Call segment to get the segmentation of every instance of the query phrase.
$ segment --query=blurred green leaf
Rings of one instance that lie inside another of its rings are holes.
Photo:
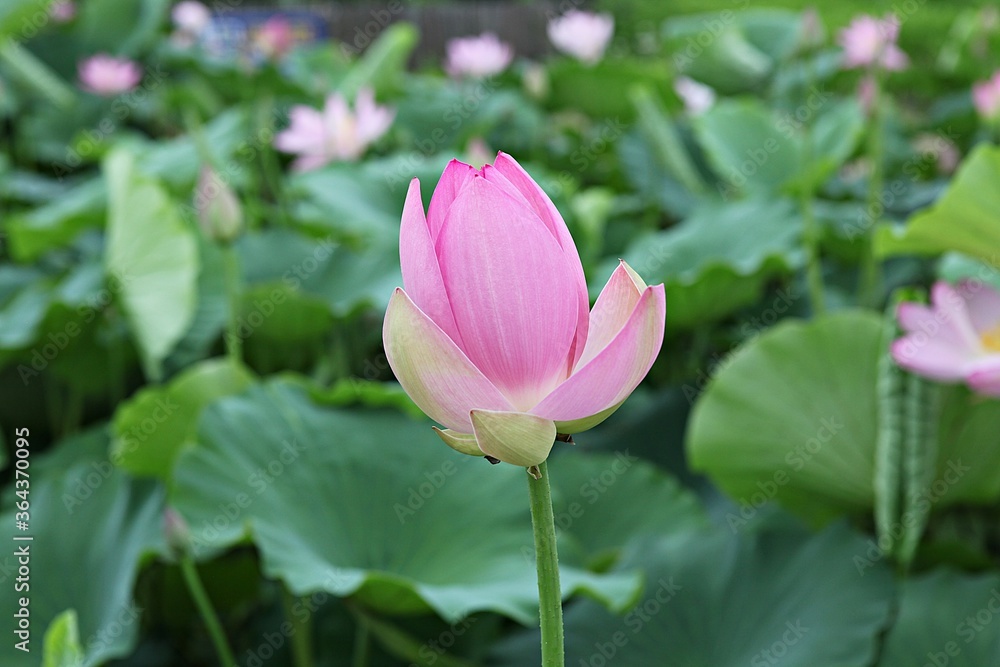
[[[365,52],[340,83],[339,90],[351,100],[362,87],[371,87],[378,90],[388,87],[400,86],[402,77],[411,54],[418,43],[419,34],[415,26],[404,22],[393,24],[385,28],[376,40]]]
[[[511,466],[491,466],[484,460],[458,454],[443,445],[425,423],[385,410],[333,410],[316,407],[299,390],[277,381],[211,406],[202,418],[197,447],[183,453],[176,468],[173,501],[190,523],[197,555],[233,544],[247,532],[261,551],[263,572],[284,580],[293,593],[303,595],[321,590],[347,597],[382,613],[401,614],[432,611],[451,621],[479,610],[491,610],[529,624],[537,612],[537,594],[524,471]],[[571,552],[562,561],[563,595],[585,592],[619,609],[632,601],[638,583],[633,571],[602,575],[586,570]],[[601,466],[605,487],[620,479],[603,512],[611,512],[611,498],[625,499],[638,462],[621,469],[608,458]],[[553,480],[578,493],[589,480],[576,475],[597,473],[596,467],[553,472]],[[661,530],[669,530],[678,508],[653,509]],[[306,498],[311,511],[300,511]]]
[[[796,527],[769,526],[735,533],[719,526],[636,542],[623,557],[621,567],[639,567],[646,572],[646,587],[638,603],[623,616],[615,616],[586,600],[566,610],[566,665],[613,665],[627,667],[674,664],[686,667],[738,667],[779,664],[791,667],[868,667],[875,658],[878,636],[889,619],[893,582],[888,568],[879,565],[860,580],[851,558],[867,547],[862,538],[840,524],[816,535]],[[512,667],[539,663],[538,632],[524,632],[498,644],[490,664]]]
[[[0,45],[0,61],[8,72],[53,104],[65,109],[72,105],[76,96],[73,90],[64,82],[45,64],[14,40],[4,40]],[[32,10],[45,11],[35,2],[31,2]],[[0,36],[3,32],[3,27],[0,23]]]
[[[899,665],[939,665],[951,667],[977,667],[1000,664],[1000,624],[994,622],[1000,598],[1000,577],[995,573],[969,575],[947,570],[938,570],[902,582],[898,617],[887,635],[880,665],[891,667]]]
[[[745,200],[728,203],[706,202],[697,208],[689,218],[668,230],[637,236],[624,253],[624,258],[650,284],[664,281],[668,302],[668,326],[686,326],[715,320],[759,299],[767,282],[777,275],[786,274],[800,266],[803,258],[799,240],[802,224],[794,204],[787,198]],[[600,275],[610,275],[612,265],[608,263]]]
[[[995,186],[1000,180],[1000,147],[984,143],[976,147],[963,162],[944,195],[931,207],[912,216],[904,228],[881,227],[876,231],[875,242],[876,252],[883,257],[904,254],[937,254],[947,251],[957,251],[1000,267],[1000,258],[996,249],[1000,247],[1000,190]]]
[[[157,477],[169,481],[176,460],[182,451],[194,445],[198,419],[204,409],[218,399],[241,392],[253,384],[255,378],[248,370],[227,358],[204,361],[188,369],[164,385],[145,387],[115,411],[111,455],[113,462],[133,475]]]
[[[184,222],[176,205],[157,182],[140,175],[135,168],[135,156],[119,148],[106,159],[105,171],[109,192],[109,210],[105,267],[122,285],[118,298],[129,321],[148,377],[159,380],[162,362],[187,329],[194,315],[198,269],[198,252],[194,232]]]
[[[557,109],[567,109],[584,113],[595,119],[613,120],[619,123],[628,123],[636,117],[636,110],[630,99],[630,91],[637,86],[647,90],[655,101],[673,112],[680,108],[680,103],[672,89],[672,77],[668,68],[659,63],[634,59],[607,59],[592,65],[587,65],[570,58],[562,58],[549,64],[548,73],[551,89],[548,99],[548,105]]]
[[[0,646],[0,662],[6,667],[38,667],[43,633],[64,610],[76,609],[84,658],[81,667],[95,666],[130,653],[139,631],[141,610],[132,600],[133,587],[141,559],[148,553],[162,548],[160,525],[163,497],[162,489],[150,483],[132,481],[99,454],[105,454],[109,439],[105,428],[100,427],[61,443],[53,453],[32,460],[30,496],[30,531],[16,531],[13,506],[0,517],[3,539],[10,545],[14,535],[30,535],[30,586],[30,608],[32,631],[31,654],[14,649],[12,626],[18,595],[0,595],[3,634],[9,639]],[[0,560],[8,571],[14,571],[16,558],[10,549]]]
[[[69,609],[57,616],[48,627],[44,637],[43,660],[42,667],[76,667],[82,663],[84,656],[83,649],[80,643],[77,616],[75,610]]]

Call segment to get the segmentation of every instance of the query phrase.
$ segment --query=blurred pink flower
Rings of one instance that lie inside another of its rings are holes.
[[[484,33],[480,35],[453,39],[447,43],[446,71],[455,78],[464,76],[478,78],[499,74],[509,66],[513,58],[513,49],[492,33]]]
[[[924,159],[933,158],[938,172],[944,174],[950,174],[955,171],[961,159],[958,147],[950,140],[940,134],[922,133],[915,137],[912,143],[913,149]]]
[[[49,15],[56,23],[65,23],[74,19],[77,13],[77,8],[74,2],[70,0],[58,0],[49,6]]]
[[[293,27],[288,20],[280,16],[275,16],[268,19],[258,30],[254,38],[254,43],[261,53],[268,59],[277,60],[281,58],[291,50],[295,42],[295,35]]]
[[[78,73],[81,85],[87,91],[100,96],[112,96],[134,89],[142,77],[142,69],[136,62],[123,58],[116,58],[106,54],[98,54],[81,62],[78,67]]]
[[[908,56],[895,44],[898,38],[899,24],[895,16],[891,14],[880,20],[867,14],[857,17],[839,33],[839,42],[844,50],[844,64],[846,68],[869,67],[879,67],[888,71],[904,70],[909,64]]]
[[[679,76],[674,81],[674,90],[684,104],[686,113],[692,116],[700,115],[712,107],[716,100],[716,93],[711,87],[684,76]]]
[[[991,78],[973,85],[972,96],[974,107],[981,118],[987,121],[993,121],[1000,120],[1000,69]]]
[[[396,288],[384,317],[383,340],[388,361],[404,390],[427,415],[447,428],[437,432],[448,445],[461,452],[528,467],[545,461],[558,433],[567,435],[591,428],[610,416],[628,397],[651,368],[663,341],[666,308],[663,285],[649,286],[623,261],[613,273],[591,311],[586,281],[576,246],[561,215],[541,188],[511,156],[499,152],[493,164],[478,169],[453,159],[442,173],[425,215],[419,181],[412,179],[403,210],[400,232],[400,259],[404,289]]]
[[[293,170],[306,171],[318,168],[332,161],[355,160],[363,154],[369,145],[386,133],[393,121],[396,111],[376,104],[373,91],[368,87],[358,92],[353,113],[342,94],[335,93],[327,97],[323,111],[300,105],[292,108],[290,114],[290,126],[275,137],[274,144],[278,150],[300,156],[293,164]]]
[[[876,78],[870,73],[862,77],[858,84],[857,93],[857,98],[862,111],[867,116],[872,116],[878,90]]]
[[[891,351],[896,362],[902,367],[914,373],[937,381],[948,382],[963,381],[976,392],[992,396],[1000,396],[1000,292],[978,281],[966,281],[953,286],[941,281],[934,285],[931,294],[932,306],[913,303],[900,303],[897,313],[899,325],[907,334],[893,343]]]
[[[208,7],[201,3],[194,0],[184,0],[173,7],[171,14],[172,21],[176,29],[192,37],[197,37],[205,30],[211,21],[212,14]]]
[[[547,30],[549,38],[558,50],[588,64],[593,64],[601,60],[614,31],[614,18],[608,14],[597,14],[573,9],[558,17],[553,19],[548,23]]]

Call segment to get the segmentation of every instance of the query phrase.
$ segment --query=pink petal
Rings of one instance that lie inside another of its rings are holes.
[[[604,412],[603,418],[628,397],[647,373],[660,350],[664,332],[666,309],[664,288],[662,284],[645,289],[627,323],[610,344],[588,363],[579,369],[529,412],[555,421],[559,433],[569,433],[589,428],[597,423],[589,418]]]
[[[435,322],[447,335],[461,347],[461,340],[444,285],[423,209],[419,180],[414,178],[410,183],[403,211],[400,229],[400,261],[404,288],[416,306]]]
[[[911,334],[893,342],[890,349],[893,357],[897,364],[906,370],[931,379],[948,382],[962,379],[968,366],[975,358],[974,353],[964,348],[957,347],[939,338],[933,338],[916,334]]]
[[[301,172],[310,171],[322,167],[332,160],[332,156],[321,154],[316,155],[304,155],[293,162],[292,167],[292,171]]]
[[[978,393],[990,396],[1000,397],[1000,355],[992,355],[977,363],[970,371],[966,379],[969,386]]]
[[[603,289],[597,300],[590,316],[588,336],[585,347],[578,363],[583,366],[603,350],[617,335],[627,323],[646,286],[642,280],[623,260],[620,263]]]
[[[318,111],[309,107],[299,105],[292,108],[289,114],[290,122],[289,127],[276,135],[274,142],[275,147],[280,151],[292,153],[312,153],[317,152],[317,146],[324,142],[325,134],[322,114]]]
[[[562,250],[534,212],[476,173],[452,204],[437,242],[437,256],[465,353],[517,408],[528,409],[567,376],[569,355],[577,325],[578,309],[574,271]]]
[[[428,208],[427,219],[428,225],[432,239],[436,241],[449,209],[463,187],[476,171],[472,166],[453,159],[447,165],[434,191]]]
[[[414,304],[402,289],[396,288],[386,312],[383,329],[383,340],[387,359],[402,387],[411,398],[429,417],[451,429],[464,433],[471,433],[473,428],[469,412],[474,408],[505,411],[512,411],[512,407],[499,391],[469,360],[448,336]]]
[[[573,239],[562,217],[549,197],[522,167],[508,154],[499,152],[493,166],[501,174],[523,195],[534,208],[539,217],[552,232],[567,255],[575,273],[578,304],[578,320],[573,357],[570,362],[570,369],[575,366],[583,352],[588,334],[588,326],[590,304],[586,281],[581,261]]]
[[[967,281],[959,284],[957,292],[965,301],[970,323],[977,334],[981,334],[996,329],[1000,324],[1000,293],[991,286],[984,283]]]

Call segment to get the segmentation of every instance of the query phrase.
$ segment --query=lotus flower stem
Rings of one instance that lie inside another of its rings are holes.
[[[530,502],[538,578],[540,613],[542,660],[542,667],[563,667],[565,663],[562,606],[555,527],[547,463],[543,461],[537,468],[537,478],[529,471],[529,486]]]
[[[285,617],[292,627],[291,642],[292,662],[295,667],[314,667],[315,663],[312,654],[312,619],[311,615],[303,618],[300,612],[302,604],[299,597],[291,593],[285,586],[283,592],[283,602]]]
[[[221,664],[225,667],[236,667],[236,662],[227,642],[221,623],[204,588],[193,559],[189,554],[184,554],[180,561],[181,569],[185,583],[205,624]]]
[[[239,260],[236,250],[230,245],[225,245],[222,250],[224,265],[225,283],[229,314],[227,328],[225,336],[226,349],[231,359],[236,362],[242,362],[242,341],[239,331],[239,312],[241,300],[240,287],[240,273]]]
[[[859,302],[866,306],[876,306],[879,288],[881,279],[879,262],[875,255],[874,236],[877,224],[882,216],[877,214],[882,206],[883,172],[883,139],[882,134],[884,122],[881,78],[877,68],[872,75],[874,79],[871,107],[871,121],[867,149],[870,165],[869,188],[866,212],[870,217],[863,250],[861,272],[859,278]]]

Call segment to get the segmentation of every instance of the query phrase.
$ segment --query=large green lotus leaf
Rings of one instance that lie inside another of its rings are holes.
[[[698,207],[690,217],[670,229],[636,238],[624,254],[624,258],[650,284],[664,282],[670,306],[667,313],[668,325],[687,326],[717,319],[753,302],[760,297],[766,282],[777,275],[786,274],[802,264],[802,252],[799,246],[802,224],[793,201],[782,198],[744,200],[729,203],[707,202]],[[612,268],[609,264],[601,275],[609,275]]]
[[[114,434],[111,456],[115,464],[135,475],[152,476],[168,480],[179,453],[193,444],[198,418],[205,407],[221,397],[240,393],[254,382],[253,375],[245,368],[228,358],[207,360],[189,368],[171,380],[168,384],[146,387],[117,408],[114,418]]]
[[[940,667],[981,667],[1000,664],[1000,624],[995,621],[1000,606],[1000,577],[996,573],[967,575],[948,570],[939,570],[903,582],[898,616],[886,639],[880,664],[884,667],[920,666],[929,665]]]
[[[948,251],[958,251],[1000,266],[1000,190],[996,187],[1000,179],[1000,147],[984,143],[977,146],[961,165],[944,195],[932,206],[915,214],[903,229],[884,227],[878,229],[875,239],[875,250],[882,256],[904,254],[936,254]]]
[[[690,14],[668,20],[664,25],[663,31],[673,56],[673,63],[679,71],[724,93],[734,93],[750,90],[765,78],[773,67],[772,59],[748,40],[747,35],[737,21],[738,15],[734,8],[712,13]]]
[[[212,348],[221,335],[227,323],[230,305],[225,283],[225,265],[223,252],[219,245],[202,236],[198,238],[200,268],[197,283],[196,305],[190,326],[164,363],[166,376],[170,375],[177,371],[211,355]]]
[[[296,595],[322,591],[355,598],[370,607],[388,613],[436,612],[449,621],[480,610],[496,611],[528,624],[537,616],[537,597],[525,472],[511,465],[491,466],[483,459],[460,455],[442,444],[425,421],[415,421],[391,410],[325,409],[310,402],[304,390],[278,381],[215,403],[203,413],[197,447],[183,452],[175,469],[173,501],[191,525],[196,555],[217,551],[249,535],[260,550],[264,572],[283,580]],[[624,571],[603,575],[584,570],[570,552],[562,567],[564,595],[583,591],[621,609],[633,599],[637,589],[637,573]],[[552,480],[572,480],[571,471]],[[561,488],[576,488],[583,479]]]
[[[552,458],[549,466],[553,487],[553,504],[557,524],[565,546],[577,550],[581,557],[599,561],[616,557],[620,549],[630,541],[647,536],[658,536],[706,524],[706,520],[695,496],[680,485],[676,480],[641,460],[627,449],[611,453],[583,455],[571,448]],[[561,557],[565,558],[570,552],[561,547]]]
[[[84,652],[83,666],[97,665],[128,654],[134,645],[141,623],[140,610],[132,601],[132,590],[140,561],[145,554],[162,549],[160,522],[163,504],[163,489],[151,483],[131,480],[105,459],[109,438],[103,426],[63,442],[53,452],[32,460],[30,495],[30,530],[16,531],[13,509],[0,516],[1,535],[7,545],[21,545],[11,539],[16,535],[30,535],[30,585],[31,632],[31,654],[14,649],[12,621],[18,595],[7,593],[0,597],[3,633],[7,639],[0,646],[0,663],[7,667],[38,667],[43,644],[43,634],[63,611],[73,608],[78,616],[80,644]],[[13,548],[6,550],[0,561],[9,578],[17,566]],[[13,577],[3,584],[12,586]]]
[[[799,174],[801,162],[801,145],[795,141],[790,127],[785,131],[772,111],[755,99],[723,100],[694,120],[693,126],[699,141],[715,171],[723,181],[739,191],[773,191]]]
[[[879,316],[863,312],[845,312],[816,319],[812,322],[786,321],[752,340],[723,362],[692,412],[687,444],[692,467],[705,472],[739,504],[754,507],[774,498],[811,520],[821,522],[844,512],[861,512],[872,506],[873,449],[876,431],[876,364],[882,327]]]
[[[139,175],[135,167],[135,157],[122,149],[111,154],[106,161],[105,168],[109,191],[109,208],[105,265],[107,273],[123,283],[118,297],[135,337],[147,376],[160,378],[162,361],[185,333],[194,315],[198,269],[198,250],[194,232],[184,221],[177,206],[157,182]]]
[[[631,667],[674,665],[689,667],[753,667],[778,664],[789,667],[867,667],[875,657],[878,637],[888,619],[894,583],[886,566],[877,565],[860,579],[851,558],[865,547],[863,539],[842,525],[836,525],[817,535],[792,527],[774,527],[734,533],[721,526],[636,543],[622,559],[622,566],[642,568],[646,574],[646,587],[639,603],[619,617],[586,600],[566,610],[566,665]],[[538,634],[527,632],[497,646],[494,664],[512,667],[539,663]]]
[[[103,178],[93,178],[73,187],[64,195],[52,202],[6,218],[5,224],[11,255],[16,261],[27,262],[35,260],[50,249],[67,245],[84,229],[99,226],[102,222],[106,199]]]
[[[948,505],[958,503],[989,503],[1000,499],[1000,437],[1000,401],[974,394],[962,385],[954,385],[943,390],[939,435],[937,477],[926,495],[931,504]]]

